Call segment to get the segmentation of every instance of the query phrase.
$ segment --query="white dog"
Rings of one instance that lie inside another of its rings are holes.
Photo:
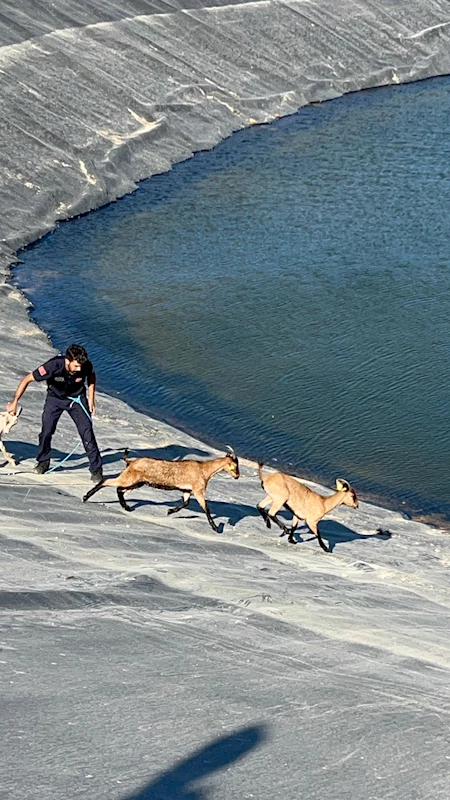
[[[0,449],[4,457],[11,465],[16,466],[16,463],[14,457],[6,451],[5,447],[2,440],[3,435],[9,432],[13,426],[17,423],[22,409],[18,406],[16,415],[6,411],[0,412]]]

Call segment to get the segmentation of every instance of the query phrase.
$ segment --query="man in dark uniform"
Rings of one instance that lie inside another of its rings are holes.
[[[64,356],[60,355],[52,358],[27,375],[18,386],[13,401],[6,406],[9,412],[15,414],[18,402],[30,383],[34,381],[47,381],[47,394],[42,417],[42,427],[39,437],[39,448],[35,470],[39,474],[44,474],[50,468],[51,440],[62,412],[67,411],[75,423],[88,457],[92,479],[96,484],[103,479],[101,455],[94,434],[91,416],[95,414],[95,397],[96,379],[94,370],[86,351],[81,345],[74,344],[69,347]]]

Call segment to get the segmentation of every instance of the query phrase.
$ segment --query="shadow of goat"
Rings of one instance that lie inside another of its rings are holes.
[[[328,519],[321,522],[321,533],[328,542],[329,552],[333,552],[336,545],[356,540],[379,539],[386,541],[390,539],[392,535],[390,532],[385,530],[370,534],[361,534],[336,521]],[[316,538],[314,533],[305,525],[295,531],[294,536],[294,543],[298,544],[306,541],[310,541]]]

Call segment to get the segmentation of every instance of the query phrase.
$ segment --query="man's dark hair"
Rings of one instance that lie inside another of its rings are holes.
[[[65,356],[69,361],[77,361],[80,365],[84,363],[88,360],[88,355],[84,347],[77,344],[73,344],[68,347],[66,351]]]

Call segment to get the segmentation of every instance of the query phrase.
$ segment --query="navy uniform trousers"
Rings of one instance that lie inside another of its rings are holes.
[[[39,448],[37,457],[38,462],[50,460],[51,454],[51,441],[61,414],[66,410],[76,425],[88,458],[91,472],[102,467],[102,461],[98,446],[95,438],[91,417],[80,407],[79,402],[72,403],[71,399],[63,399],[47,394],[42,417],[42,427],[39,437]],[[86,395],[81,395],[81,401],[89,414]]]

